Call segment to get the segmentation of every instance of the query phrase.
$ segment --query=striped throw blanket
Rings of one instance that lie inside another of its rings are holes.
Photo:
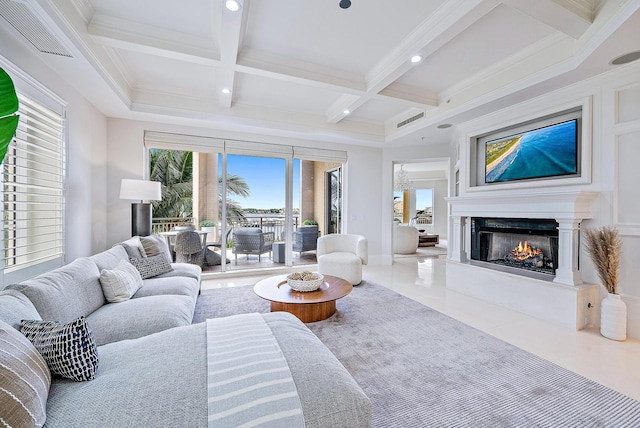
[[[258,313],[207,320],[208,400],[208,427],[251,427],[255,426],[270,427],[305,427],[300,400],[287,362],[270,328]]]

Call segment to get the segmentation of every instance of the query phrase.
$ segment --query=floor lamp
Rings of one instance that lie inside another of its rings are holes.
[[[132,179],[121,179],[120,199],[139,200],[140,202],[132,203],[131,208],[132,221],[131,226],[131,230],[132,236],[147,236],[151,234],[152,222],[152,208],[151,203],[143,201],[161,200],[161,182]]]

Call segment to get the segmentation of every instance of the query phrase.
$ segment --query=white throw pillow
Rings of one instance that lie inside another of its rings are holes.
[[[115,269],[102,269],[100,276],[100,281],[105,298],[112,303],[122,302],[130,299],[143,285],[142,279],[140,273],[132,264],[122,259]]]

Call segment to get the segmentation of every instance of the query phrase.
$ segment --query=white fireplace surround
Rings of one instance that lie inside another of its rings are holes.
[[[591,218],[591,206],[599,193],[587,191],[550,191],[546,191],[509,193],[489,192],[445,199],[450,205],[451,232],[449,241],[450,249],[447,267],[447,287],[527,314],[572,328],[581,329],[594,321],[587,303],[595,301],[597,285],[583,283],[579,270],[579,229],[581,221]],[[553,282],[528,277],[509,272],[504,272],[470,264],[470,221],[471,217],[527,218],[554,219],[558,224],[558,264]]]

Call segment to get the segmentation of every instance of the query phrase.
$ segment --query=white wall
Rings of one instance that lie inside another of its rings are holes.
[[[108,186],[107,190],[108,228],[107,242],[112,243],[123,240],[130,236],[130,201],[119,200],[119,186],[122,178],[144,178],[149,174],[144,169],[147,164],[146,151],[143,145],[144,130],[148,130],[269,143],[284,144],[342,150],[346,150],[348,159],[345,168],[344,210],[345,232],[366,235],[369,241],[369,252],[371,263],[375,263],[381,259],[381,240],[378,232],[381,219],[380,209],[382,197],[376,183],[379,183],[379,172],[381,168],[381,149],[339,145],[256,135],[234,133],[226,131],[189,127],[153,122],[134,121],[118,119],[108,119]]]
[[[591,151],[582,154],[590,158],[590,164],[583,174],[590,177],[590,182],[559,185],[555,190],[587,190],[600,193],[592,208],[592,218],[583,222],[581,228],[613,225],[620,231],[623,241],[623,258],[620,269],[619,291],[629,308],[628,336],[640,338],[640,269],[636,254],[640,254],[640,177],[638,169],[640,158],[640,62],[615,69],[606,74],[528,101],[460,125],[461,137],[456,144],[460,144],[461,195],[482,192],[516,192],[520,195],[538,191],[545,187],[553,186],[556,182],[552,181],[541,182],[530,188],[523,186],[505,187],[500,190],[469,188],[469,139],[480,130],[499,129],[510,123],[517,123],[530,118],[539,117],[555,109],[560,110],[569,103],[579,104],[582,100],[588,100],[590,106],[589,129],[591,136]],[[583,281],[590,283],[600,283],[592,263],[582,248],[580,255],[580,270]]]
[[[438,180],[433,181],[434,215],[433,233],[438,235],[442,239],[447,239],[449,221],[448,220],[448,205],[444,198],[448,197],[448,180]]]
[[[71,86],[38,58],[46,54],[36,54],[32,47],[27,47],[12,34],[7,33],[0,26],[0,55],[33,79],[64,100],[67,104],[67,183],[68,191],[66,195],[66,260],[70,261],[81,256],[88,256],[107,247],[106,200],[104,196],[106,191],[106,160],[107,122],[105,117]]]

